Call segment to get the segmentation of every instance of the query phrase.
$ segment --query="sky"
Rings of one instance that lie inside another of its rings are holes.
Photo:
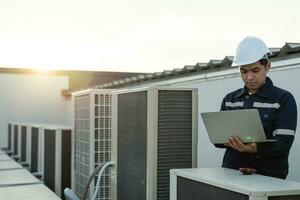
[[[208,62],[212,59],[222,59],[226,56],[233,56],[237,45],[243,38],[249,35],[259,37],[264,40],[269,47],[281,47],[287,42],[300,42],[300,1],[294,0],[277,1],[273,0],[176,0],[0,0],[0,67],[31,68],[44,70],[51,69],[86,70],[130,72],[159,72],[176,68],[181,68],[185,65],[194,65],[199,62]]]

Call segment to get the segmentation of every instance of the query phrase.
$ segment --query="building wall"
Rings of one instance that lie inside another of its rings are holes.
[[[69,88],[69,81],[67,76],[44,75],[22,74],[18,74],[8,73],[10,74],[0,73],[0,89],[1,93],[0,97],[0,146],[2,147],[7,145],[7,125],[9,121],[24,123],[45,123],[66,124],[68,120],[68,114],[67,101],[61,94],[61,90]]]

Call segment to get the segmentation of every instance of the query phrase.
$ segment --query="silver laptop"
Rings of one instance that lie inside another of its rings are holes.
[[[246,143],[259,142],[271,142],[277,140],[268,140],[265,135],[261,120],[257,109],[245,109],[241,110],[236,110],[213,112],[209,112],[201,113],[202,118],[210,140],[214,144],[222,144],[227,143],[229,136],[238,136],[242,141]]]

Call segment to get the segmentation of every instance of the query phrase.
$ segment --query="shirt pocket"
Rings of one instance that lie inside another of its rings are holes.
[[[259,112],[262,123],[267,139],[270,139],[274,137],[273,132],[276,128],[277,113],[276,109],[272,108],[263,108],[259,109]]]

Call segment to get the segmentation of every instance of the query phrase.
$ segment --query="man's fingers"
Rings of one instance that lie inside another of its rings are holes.
[[[244,144],[239,137],[235,136],[237,137],[234,137],[235,141],[239,147],[240,146],[243,147],[244,145]]]

